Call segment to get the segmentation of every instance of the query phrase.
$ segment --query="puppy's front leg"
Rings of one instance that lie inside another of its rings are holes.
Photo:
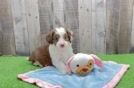
[[[54,64],[57,69],[64,74],[66,74],[67,73],[66,66],[63,62],[60,61]]]

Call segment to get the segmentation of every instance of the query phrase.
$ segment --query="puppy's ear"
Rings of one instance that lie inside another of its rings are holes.
[[[46,41],[50,44],[54,43],[53,42],[53,37],[55,32],[54,31],[53,29],[52,31],[50,31],[46,37]]]
[[[67,35],[69,39],[70,43],[71,41],[72,43],[73,37],[74,36],[72,31],[68,29],[66,29]]]

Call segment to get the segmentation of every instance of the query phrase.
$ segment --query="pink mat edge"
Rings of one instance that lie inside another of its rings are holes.
[[[123,65],[119,72],[115,75],[111,81],[108,81],[110,82],[106,84],[103,88],[114,88],[118,83],[121,79],[127,70],[130,66],[125,64],[121,64]]]

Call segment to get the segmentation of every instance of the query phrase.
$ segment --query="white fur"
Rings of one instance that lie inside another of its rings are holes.
[[[50,56],[52,60],[53,65],[60,71],[65,74],[66,72],[67,74],[66,63],[67,61],[73,54],[72,44],[69,42],[64,40],[63,36],[65,32],[65,29],[63,28],[56,28],[56,33],[60,35],[60,38],[56,45],[54,44],[50,44],[49,46],[49,50]],[[60,47],[60,43],[61,44],[64,43],[65,45],[65,47],[63,48]]]
[[[60,37],[59,40],[56,45],[58,48],[61,48],[60,45],[63,44],[65,45],[64,49],[65,48],[68,46],[68,42],[64,40],[64,35],[66,32],[64,28],[60,27],[61,28],[56,28],[56,35],[57,33]]]

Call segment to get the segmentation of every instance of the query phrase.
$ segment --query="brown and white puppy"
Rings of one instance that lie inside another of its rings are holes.
[[[66,28],[61,27],[60,28],[56,28],[55,31],[51,32],[47,37],[47,41],[48,41],[50,45],[49,46],[49,51],[52,62],[52,63],[57,69],[63,73],[67,73],[66,64],[67,60],[73,55],[72,42],[72,33],[65,29]]]
[[[73,53],[72,44],[72,32],[63,27],[60,27],[56,28],[49,33],[46,37],[46,39],[49,44],[47,46],[43,46],[34,51],[30,57],[29,60],[33,62],[34,63],[38,63],[42,66],[47,66],[54,65],[57,69],[63,73],[67,73],[66,67],[66,63],[69,58],[75,53]]]

